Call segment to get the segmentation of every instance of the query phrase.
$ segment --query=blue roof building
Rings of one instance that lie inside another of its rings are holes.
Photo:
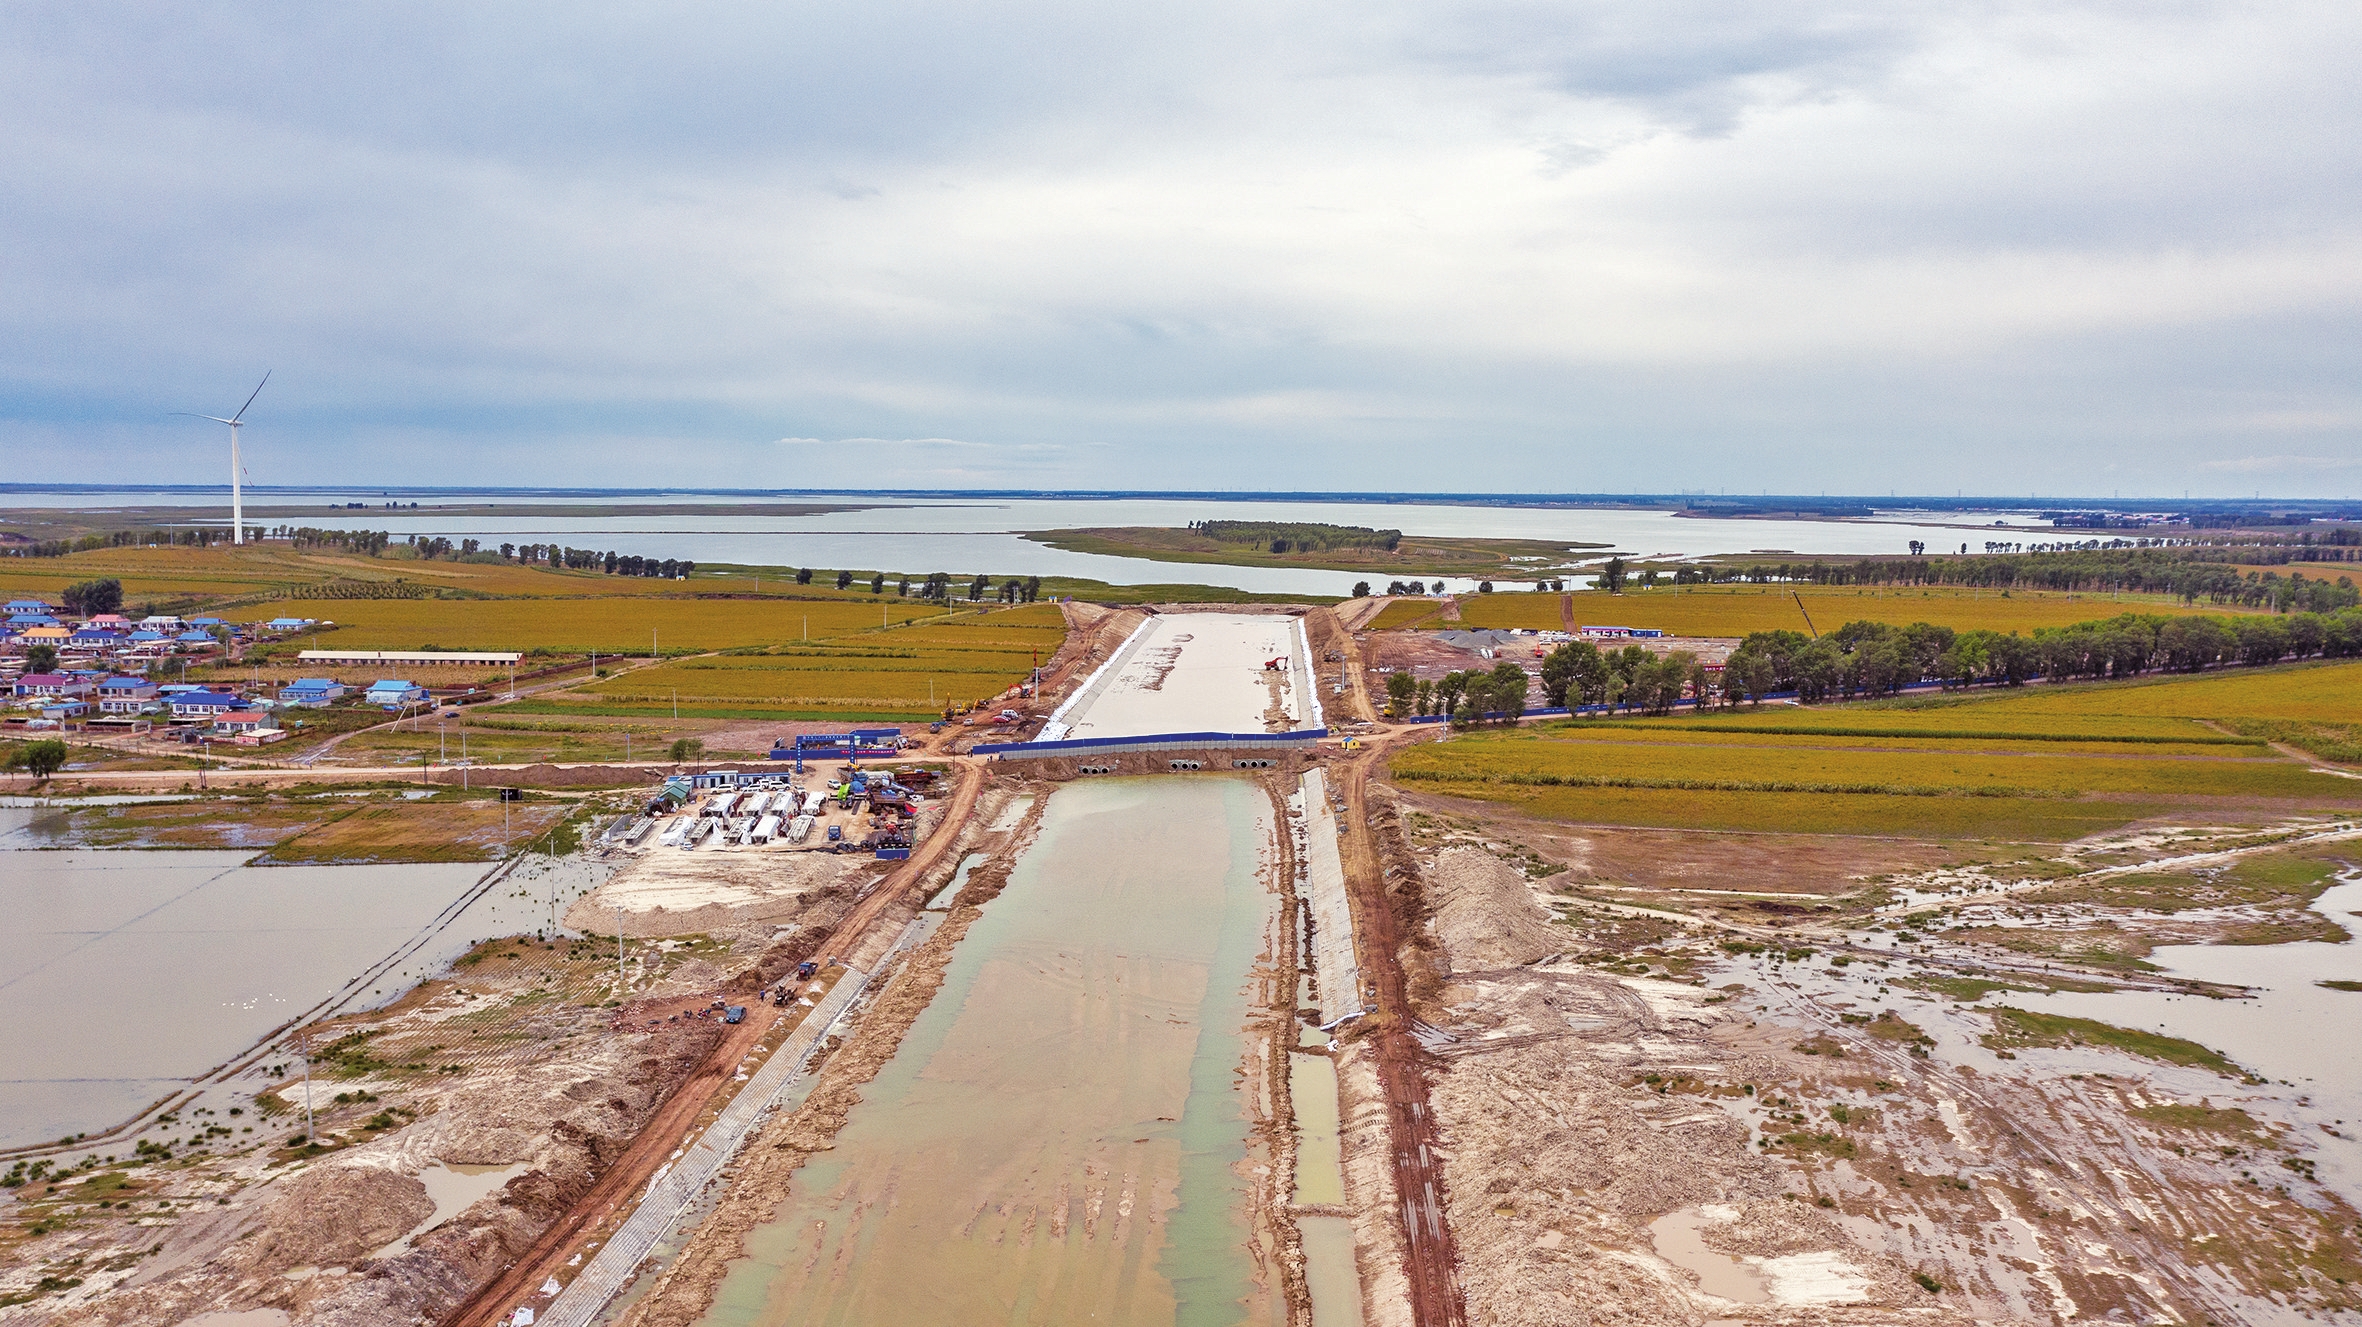
[[[347,693],[347,687],[331,678],[302,678],[277,691],[277,697],[282,703],[295,706],[316,707],[324,706]]]
[[[382,679],[372,684],[366,691],[364,698],[369,703],[384,706],[394,706],[425,703],[429,698],[427,691],[422,687],[405,680]]]

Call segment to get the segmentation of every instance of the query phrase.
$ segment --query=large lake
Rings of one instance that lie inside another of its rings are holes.
[[[1898,512],[1870,521],[1688,519],[1670,511],[1583,509],[1411,503],[962,497],[913,499],[811,493],[769,498],[693,493],[553,496],[440,492],[403,495],[426,504],[483,503],[493,509],[470,514],[363,510],[305,519],[308,524],[504,542],[559,544],[712,563],[963,574],[1072,576],[1116,584],[1199,583],[1270,593],[1344,595],[1358,574],[1163,562],[1060,551],[1019,538],[1020,531],[1078,527],[1177,526],[1208,519],[1306,521],[1400,529],[1411,535],[1512,537],[1603,544],[1630,556],[1689,557],[1768,550],[1813,554],[1905,554],[1914,539],[1938,550],[1966,545],[1979,550],[1987,534],[1969,517]],[[0,505],[101,509],[113,506],[191,506],[193,518],[226,522],[226,499],[127,490],[85,493],[0,493]],[[781,515],[508,515],[502,507],[610,506],[622,503],[744,505],[776,501]],[[380,500],[379,489],[249,494],[249,506]],[[2051,527],[2029,515],[2012,516],[2014,539],[2040,538]],[[825,502],[873,505],[864,510],[798,515],[783,509]],[[1453,580],[1448,587],[1463,592],[1475,583]]]

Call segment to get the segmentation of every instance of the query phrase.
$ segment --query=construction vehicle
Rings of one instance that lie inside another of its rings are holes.
[[[1285,668],[1287,660],[1285,656],[1271,658],[1264,665],[1265,671],[1279,671]]]

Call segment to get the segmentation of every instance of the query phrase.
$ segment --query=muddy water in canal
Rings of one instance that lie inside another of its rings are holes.
[[[1251,975],[1273,908],[1256,868],[1273,832],[1266,795],[1242,779],[1096,781],[1065,786],[1050,798],[1039,836],[953,955],[945,983],[826,1153],[806,1164],[775,1221],[753,1232],[707,1321],[735,1327],[868,1323],[1180,1324],[1190,1327],[1285,1322],[1280,1296],[1258,1280],[1248,1188],[1249,1107],[1239,1088]]]

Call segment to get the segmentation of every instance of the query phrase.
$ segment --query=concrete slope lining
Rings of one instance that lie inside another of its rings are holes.
[[[1317,769],[1306,772],[1294,801],[1300,809],[1301,849],[1298,855],[1298,889],[1307,906],[1311,922],[1311,938],[1322,1025],[1329,1028],[1364,1011],[1361,977],[1356,959],[1352,915],[1338,842],[1339,828],[1330,803],[1324,772]]]
[[[849,969],[689,1150],[659,1175],[635,1210],[536,1320],[539,1327],[587,1327],[636,1275],[642,1263],[777,1104],[780,1097],[806,1074],[813,1052],[867,986],[868,974]]]
[[[1069,713],[1079,713],[1078,706],[1085,708],[1115,677],[1159,619],[1153,614],[1142,620],[1109,657],[1053,713],[1036,740],[1057,742],[1070,728]]]

